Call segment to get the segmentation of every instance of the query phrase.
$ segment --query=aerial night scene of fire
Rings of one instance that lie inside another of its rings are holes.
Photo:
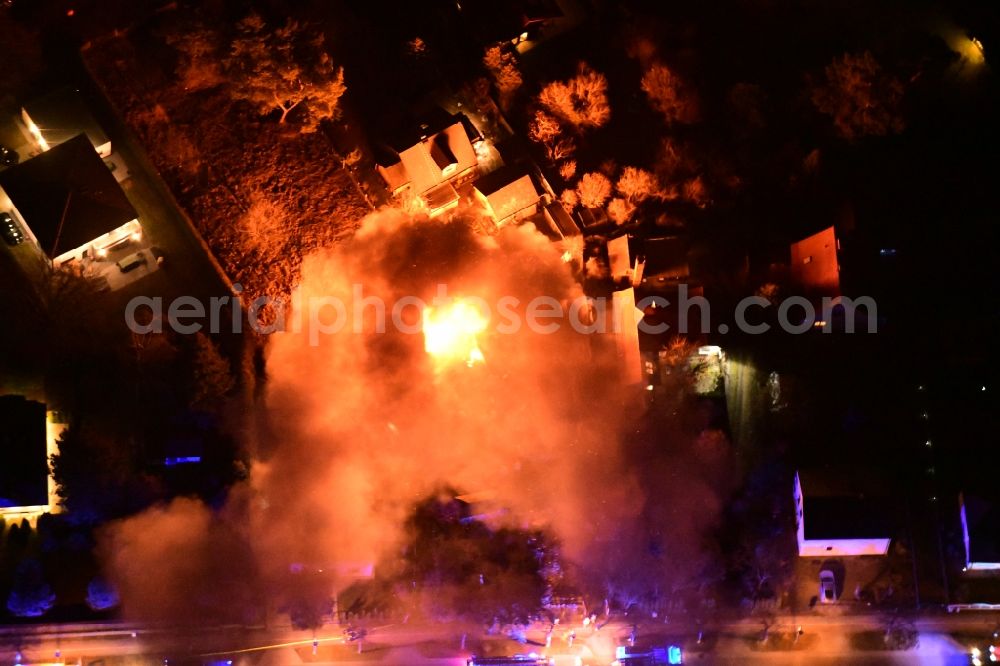
[[[718,0],[0,0],[0,666],[361,666],[661,666],[676,664],[974,664],[1000,661],[1000,324],[1000,195],[992,169],[1000,150],[1000,91],[993,68],[1000,45],[1000,6],[994,0]]]

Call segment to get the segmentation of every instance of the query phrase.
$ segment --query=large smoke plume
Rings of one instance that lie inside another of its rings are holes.
[[[704,530],[715,514],[714,498],[696,465],[689,474],[664,460],[650,467],[649,460],[669,451],[668,433],[634,427],[645,408],[634,388],[621,385],[612,343],[604,345],[564,324],[552,335],[528,330],[497,333],[496,318],[479,338],[484,364],[440,363],[425,352],[423,335],[402,332],[388,324],[384,333],[373,332],[376,309],[365,306],[366,325],[359,330],[350,321],[338,333],[315,336],[307,324],[299,331],[274,334],[268,341],[266,403],[257,410],[255,459],[248,482],[233,490],[227,508],[215,513],[187,499],[124,521],[108,531],[103,548],[128,612],[177,616],[185,603],[164,590],[233,585],[239,594],[252,594],[282,580],[294,564],[337,571],[337,565],[375,561],[399,551],[403,521],[413,503],[444,484],[485,498],[515,524],[546,528],[560,540],[563,554],[589,572],[639,565],[608,556],[610,552],[648,554],[649,539],[677,523],[676,536],[688,549],[672,551],[662,566],[678,566],[700,548]],[[450,297],[479,297],[492,306],[503,297],[515,297],[523,307],[536,296],[548,296],[567,303],[581,295],[570,264],[562,261],[562,251],[529,227],[509,228],[492,237],[479,235],[460,216],[443,222],[386,210],[369,216],[353,240],[306,258],[296,300],[300,316],[312,298],[337,298],[353,313],[358,288],[390,306],[405,296],[431,303],[442,284]],[[709,508],[691,506],[683,488],[693,486]],[[655,497],[667,482],[676,484],[667,507]],[[250,558],[235,557],[233,543],[241,539],[253,550]],[[651,478],[650,469],[664,472],[664,479]]]

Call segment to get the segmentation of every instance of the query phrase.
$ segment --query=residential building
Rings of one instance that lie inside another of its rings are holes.
[[[689,243],[687,238],[681,234],[643,239],[637,252],[638,256],[644,260],[645,268],[642,278],[642,283],[647,283],[650,288],[660,288],[671,285],[687,284],[689,288],[694,287],[689,260]]]
[[[459,198],[456,186],[477,176],[478,158],[472,139],[481,139],[465,114],[448,114],[440,110],[418,124],[415,129],[385,143],[378,156],[377,169],[393,197],[408,195],[423,199],[432,216],[457,205]]]
[[[643,362],[640,354],[638,325],[642,319],[643,313],[637,308],[634,289],[630,287],[625,289],[612,292],[612,305],[613,333],[616,352],[620,362],[623,380],[628,384],[638,384],[644,381]]]
[[[595,234],[609,231],[616,226],[614,222],[609,219],[604,208],[594,208],[580,207],[577,212],[580,222],[580,226],[589,234]]]
[[[887,554],[893,532],[893,522],[889,499],[865,493],[858,484],[859,478],[849,470],[823,468],[806,472],[799,470],[794,476],[794,496],[798,550],[800,557],[823,557],[877,555]]]
[[[50,476],[49,457],[58,451],[57,445],[58,439],[65,427],[56,413],[46,411],[46,405],[19,395],[0,395],[0,451],[3,457],[3,463],[0,467],[0,518],[36,520],[39,515],[52,511],[57,504],[54,482]]]
[[[88,136],[78,135],[18,165],[0,172],[0,210],[9,210],[50,261],[59,266],[105,256],[111,248],[142,236],[137,213],[110,171],[95,151]]]
[[[545,234],[555,239],[581,236],[581,231],[578,224],[566,210],[561,202],[557,201],[552,201],[544,206],[543,211],[543,218],[545,222],[544,228],[539,227]]]
[[[513,222],[518,222],[536,214],[540,207],[541,197],[531,176],[527,171],[511,166],[505,165],[477,179],[474,183],[474,195],[498,227]]]
[[[839,259],[840,243],[833,225],[804,239],[791,244],[791,278],[802,289],[813,294],[833,296],[840,295],[840,263]]]
[[[959,497],[959,514],[962,531],[964,550],[964,569],[970,571],[989,571],[1000,572],[1000,508],[997,503],[980,496],[963,493]]]
[[[564,13],[557,0],[509,0],[505,2],[496,2],[492,0],[465,0],[458,4],[462,13],[483,44],[492,44],[506,42],[517,45],[527,41],[539,39],[549,25],[564,18]]]
[[[645,261],[644,257],[633,252],[632,247],[633,240],[626,233],[607,240],[608,265],[611,279],[614,284],[619,285],[627,284],[633,287],[641,285],[645,269]]]

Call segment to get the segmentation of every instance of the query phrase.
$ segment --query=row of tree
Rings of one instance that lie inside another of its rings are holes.
[[[622,169],[615,197],[610,179],[615,178],[614,156],[597,157],[602,166],[600,172],[588,171],[578,179],[576,154],[590,132],[608,124],[612,116],[606,76],[582,62],[573,78],[545,83],[528,107],[528,136],[543,149],[545,157],[567,186],[562,196],[565,207],[606,208],[610,218],[620,225],[630,221],[636,212],[636,204],[645,199],[688,202],[704,208],[710,201],[704,170],[691,155],[692,148],[681,139],[679,129],[702,121],[701,102],[697,93],[678,72],[656,56],[654,46],[631,49],[643,68],[640,87],[650,107],[660,116],[666,129],[654,172],[634,166]],[[831,118],[836,134],[849,141],[901,132],[905,126],[901,108],[905,89],[900,79],[887,73],[869,51],[845,54],[833,60],[819,76],[810,80],[808,94],[816,110]],[[764,94],[760,86],[740,82],[729,91],[728,100],[749,126],[761,127],[764,123]],[[487,66],[502,100],[509,100],[522,82],[512,55],[493,49],[486,55]]]

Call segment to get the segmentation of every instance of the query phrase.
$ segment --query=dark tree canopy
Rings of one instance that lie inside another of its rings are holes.
[[[18,617],[40,617],[49,611],[55,603],[56,597],[50,586],[45,580],[41,564],[37,561],[32,559],[26,559],[19,564],[14,575],[14,581],[7,600],[6,606],[9,612]]]
[[[214,411],[232,390],[235,384],[230,365],[211,338],[199,332],[195,338],[192,373],[191,406],[196,409]]]
[[[871,135],[878,136],[901,133],[905,125],[901,109],[904,87],[898,79],[885,72],[871,52],[866,51],[859,54],[845,54],[828,65],[825,70],[825,81],[812,89],[811,98],[817,109],[832,118],[837,133],[846,139],[851,140]]]
[[[438,617],[459,617],[487,624],[495,622],[524,622],[540,613],[548,587],[545,575],[554,556],[554,548],[541,533],[507,527],[493,528],[472,516],[470,506],[449,493],[427,499],[417,505],[406,526],[409,537],[404,553],[404,564],[399,580],[416,582],[420,592],[426,592],[425,601],[429,613]]]

